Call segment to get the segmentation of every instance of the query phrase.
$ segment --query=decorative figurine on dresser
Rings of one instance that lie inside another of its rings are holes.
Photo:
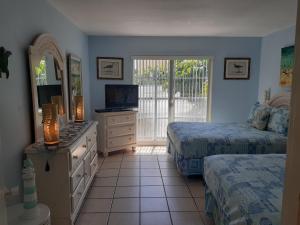
[[[64,57],[56,42],[50,34],[41,34],[29,48],[33,108],[34,116],[35,142],[26,148],[25,152],[28,158],[32,161],[36,175],[36,182],[37,196],[40,202],[49,206],[51,213],[51,225],[73,225],[78,215],[81,206],[98,168],[97,142],[96,142],[98,122],[84,120],[84,96],[73,96],[76,101],[76,105],[72,111],[68,108],[67,78],[64,73]],[[70,118],[75,118],[74,122],[68,120]]]

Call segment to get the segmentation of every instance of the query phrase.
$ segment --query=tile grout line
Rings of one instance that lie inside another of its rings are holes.
[[[158,199],[161,198],[165,198],[163,197],[118,197],[113,199],[125,199],[123,198],[129,199],[134,198],[132,199],[141,198],[154,198]],[[95,197],[91,198],[86,198],[89,199],[110,199],[112,198],[104,197]],[[186,199],[190,199],[193,197],[167,197],[169,198]],[[164,186],[162,185],[158,186],[160,187]],[[107,187],[112,187],[113,189],[113,186],[109,186]],[[144,186],[146,185],[142,186],[140,187],[146,187]],[[120,186],[118,187],[122,187],[124,186]],[[130,187],[132,186],[127,186]],[[137,187],[139,186],[134,186]]]
[[[114,192],[112,197],[111,206],[109,212],[109,214],[107,220],[107,225],[109,225],[109,221],[111,217],[112,209],[114,201],[114,197],[115,195],[118,182],[119,178],[120,171],[121,165],[123,161],[124,155],[124,153],[122,153],[122,159],[121,159],[119,168],[118,173],[117,180],[114,188]]]
[[[196,206],[197,212],[199,214],[201,221],[203,225],[207,225],[206,224],[204,221],[200,212],[200,209],[198,208],[195,198],[197,197],[194,197],[191,190],[189,185],[187,183],[187,187],[191,195],[195,206]],[[186,184],[187,182],[186,181],[186,177],[185,180]]]
[[[165,195],[165,199],[167,204],[169,216],[170,218],[171,225],[173,225],[173,220],[172,218],[169,204],[166,191],[164,182],[163,177],[161,171],[160,164],[157,156],[158,166],[159,164],[159,169],[161,177],[162,183],[163,183],[163,187]]]
[[[142,196],[141,191],[141,156],[139,156],[139,225],[143,224],[142,223],[142,218],[141,220],[142,215],[141,212],[142,214],[141,210],[142,212],[141,207],[141,194]]]

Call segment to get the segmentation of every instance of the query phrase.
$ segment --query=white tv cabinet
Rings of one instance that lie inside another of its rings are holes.
[[[98,129],[98,135],[97,139],[99,148],[100,153],[101,151],[105,158],[111,152],[123,149],[132,149],[134,152],[136,145],[136,117],[137,111],[121,111],[117,112],[95,112],[95,119],[99,122]]]

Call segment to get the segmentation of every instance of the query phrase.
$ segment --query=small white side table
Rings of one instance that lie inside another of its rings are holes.
[[[32,219],[23,219],[25,211],[23,207],[23,204],[17,204],[7,208],[8,220],[8,225],[50,225],[50,212],[49,207],[43,204],[38,204],[37,207],[38,213],[36,217]]]

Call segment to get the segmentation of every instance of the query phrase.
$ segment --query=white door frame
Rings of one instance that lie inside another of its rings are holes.
[[[167,56],[169,55],[161,56],[157,56],[149,55],[151,56],[144,55],[140,56],[132,56],[131,59],[132,71],[134,67],[134,60],[170,60],[170,61],[187,59],[199,60],[208,59],[209,61],[208,68],[209,66],[208,83],[208,87],[207,106],[207,122],[211,122],[211,116],[212,108],[211,110],[212,104],[212,94],[213,66],[213,62],[214,58],[211,56]],[[139,141],[138,139],[137,144],[140,145],[158,145],[158,146],[166,144],[166,140],[145,141]],[[169,98],[169,108],[172,103]],[[173,96],[171,95],[173,94],[170,95],[171,89],[169,89],[169,96]],[[169,82],[170,85],[171,84],[173,82]],[[170,111],[169,113],[168,117],[170,115]],[[171,73],[170,76],[172,76]]]

